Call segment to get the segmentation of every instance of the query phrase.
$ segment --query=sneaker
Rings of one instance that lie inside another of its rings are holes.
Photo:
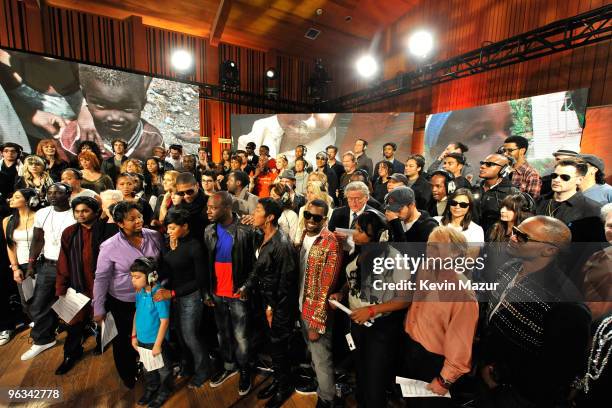
[[[295,387],[295,391],[299,394],[304,395],[316,395],[318,386],[315,380],[313,379],[308,379],[310,380],[306,381],[302,384]]]
[[[225,381],[238,373],[236,370],[230,371],[232,370],[224,370],[217,374],[218,375],[213,376],[210,382],[210,388],[214,388],[218,387],[224,383]]]
[[[23,354],[22,353],[21,360],[24,361],[29,360],[35,357],[44,351],[56,345],[56,341],[55,340],[52,342],[47,344],[41,345],[32,345],[30,349]]]
[[[10,340],[12,336],[13,332],[12,330],[5,330],[1,332],[0,333],[0,346],[7,344]]]
[[[247,395],[250,392],[251,388],[251,376],[250,371],[246,369],[242,369],[241,371],[240,369],[240,376],[238,390],[238,394],[241,396]]]

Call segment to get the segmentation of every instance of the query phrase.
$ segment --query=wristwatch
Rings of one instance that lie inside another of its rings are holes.
[[[453,383],[445,379],[440,375],[437,378],[440,384],[443,388],[448,389],[453,385]]]

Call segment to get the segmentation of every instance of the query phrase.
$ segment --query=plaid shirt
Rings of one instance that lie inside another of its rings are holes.
[[[332,289],[334,289],[342,264],[342,248],[334,235],[329,230],[324,229],[314,242],[309,252],[305,273],[304,292],[302,308],[302,318],[308,324],[308,328],[316,330],[319,334],[324,334],[326,330],[327,317],[329,308],[327,300]]]
[[[528,193],[535,199],[539,198],[542,184],[541,178],[537,170],[526,162],[513,170],[512,177],[512,184],[518,188],[522,192]]]

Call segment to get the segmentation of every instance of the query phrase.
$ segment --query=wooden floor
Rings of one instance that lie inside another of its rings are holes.
[[[64,401],[60,403],[40,402],[30,402],[26,404],[13,403],[9,406],[30,407],[137,407],[136,402],[143,392],[142,379],[133,390],[127,389],[121,382],[115,370],[112,354],[112,350],[108,350],[101,356],[94,356],[91,352],[96,342],[91,336],[85,344],[85,355],[69,373],[63,376],[56,376],[54,372],[63,359],[63,343],[65,332],[58,336],[58,344],[30,361],[21,361],[20,356],[30,347],[29,329],[18,334],[7,344],[0,347],[0,387],[62,388]],[[177,380],[174,393],[164,406],[169,407],[208,407],[212,408],[241,407],[263,407],[265,402],[256,399],[257,391],[271,380],[259,374],[254,380],[252,390],[248,396],[240,397],[237,392],[238,375],[233,377],[220,387],[213,390],[206,384],[200,389],[194,390],[187,388],[185,379]],[[284,408],[308,408],[316,406],[316,396],[305,396],[294,394],[290,400],[285,403]],[[0,402],[0,406],[8,405]]]

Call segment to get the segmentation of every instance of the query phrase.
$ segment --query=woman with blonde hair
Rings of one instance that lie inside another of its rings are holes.
[[[305,228],[305,222],[303,214],[305,208],[307,208],[309,203],[315,199],[319,199],[327,203],[329,207],[327,217],[330,218],[333,211],[333,207],[334,203],[332,198],[326,191],[321,181],[316,180],[314,181],[309,181],[306,188],[306,204],[300,208],[298,219],[297,231],[293,238],[294,244],[299,244],[302,240]],[[324,174],[320,173],[322,176],[326,177]]]
[[[128,159],[122,163],[120,169],[120,173],[124,173],[143,174],[143,167],[141,161],[136,159]]]
[[[113,182],[109,176],[101,173],[100,162],[98,158],[94,152],[87,150],[83,150],[78,156],[79,165],[82,171],[83,177],[81,185],[83,187],[94,191],[98,194],[105,190],[114,188]]]
[[[60,181],[62,171],[68,167],[68,163],[64,160],[62,158],[57,147],[57,142],[53,139],[42,139],[38,144],[36,150],[36,154],[45,160],[47,164],[47,170],[54,182]]]
[[[289,163],[287,157],[283,154],[279,154],[276,158],[276,168],[278,172],[278,176],[274,181],[275,184],[280,182],[280,176],[285,170],[289,170]]]
[[[153,227],[162,227],[165,218],[169,209],[172,205],[172,196],[175,191],[176,185],[176,179],[180,172],[173,170],[165,172],[162,180],[162,184],[164,191],[164,193],[160,195],[157,200],[153,218],[151,225]]]
[[[35,155],[30,155],[24,160],[23,174],[15,180],[15,190],[27,188],[35,189],[41,201],[46,201],[46,194],[47,190],[54,182],[46,169],[46,163],[43,158]]]

